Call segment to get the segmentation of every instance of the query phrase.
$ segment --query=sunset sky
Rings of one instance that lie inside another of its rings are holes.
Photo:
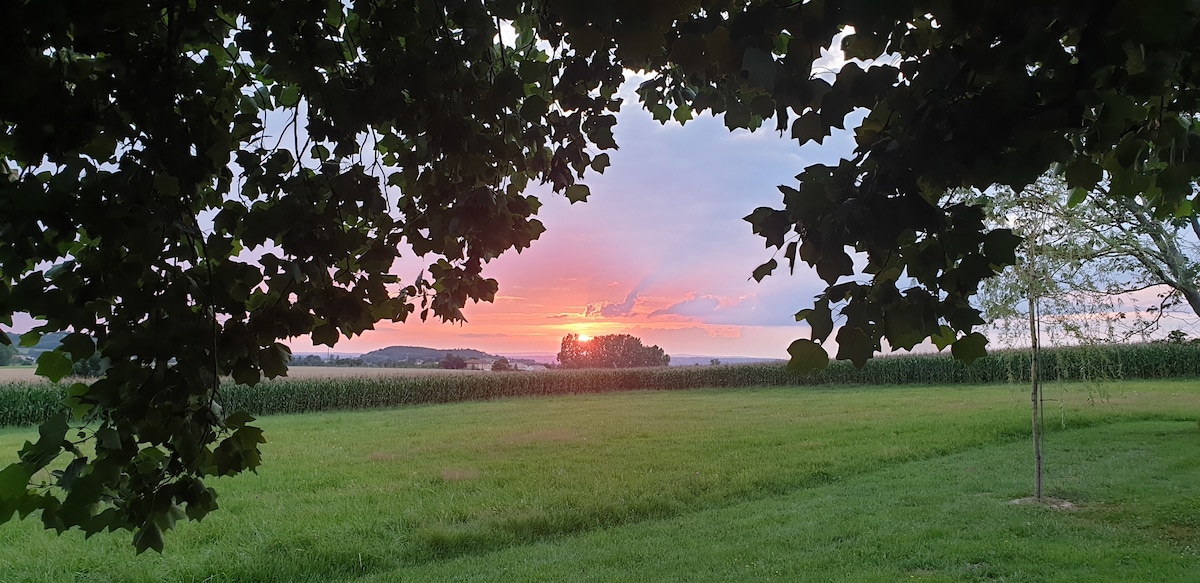
[[[719,117],[703,116],[682,127],[674,123],[661,125],[639,106],[631,89],[640,81],[634,77],[623,88],[626,100],[614,132],[621,150],[610,153],[612,164],[603,175],[588,174],[592,194],[588,202],[574,205],[543,187],[530,190],[545,204],[537,214],[548,230],[523,254],[509,253],[488,264],[483,273],[500,281],[497,301],[466,306],[467,324],[422,323],[416,316],[402,324],[382,323],[363,336],[340,341],[332,352],[356,354],[391,345],[412,345],[439,348],[475,348],[495,354],[555,354],[565,334],[631,334],[674,355],[729,356],[787,358],[786,348],[795,338],[808,337],[808,326],[794,322],[793,313],[808,306],[824,285],[806,265],[799,263],[793,276],[783,266],[759,284],[749,278],[753,269],[773,256],[742,218],[759,206],[781,206],[780,184],[795,186],[794,176],[811,163],[833,164],[853,149],[853,131],[841,131],[823,142],[802,147],[766,127],[756,133],[728,131]],[[1200,337],[1200,321],[1187,313],[1169,315],[1162,330],[1181,329]],[[415,261],[395,272],[410,282],[424,265]],[[291,343],[295,352],[327,352],[302,338]],[[1150,306],[1159,290],[1150,289],[1136,303]],[[993,348],[1016,344],[986,331],[993,339]],[[855,112],[846,122],[848,128],[855,127],[862,115]]]
[[[471,347],[494,353],[556,353],[564,334],[632,334],[673,354],[785,358],[787,344],[809,332],[791,316],[809,303],[821,287],[816,275],[801,265],[792,277],[782,268],[759,284],[749,278],[753,269],[773,256],[742,218],[759,206],[780,206],[779,184],[795,185],[794,176],[811,163],[833,163],[852,148],[851,132],[803,147],[771,130],[728,132],[721,119],[705,116],[682,126],[655,122],[631,94],[636,81],[626,84],[626,103],[614,132],[621,150],[611,153],[612,164],[603,175],[588,175],[592,195],[587,203],[573,205],[547,188],[532,190],[544,204],[538,215],[548,230],[523,254],[509,253],[487,265],[484,275],[498,279],[500,290],[495,302],[467,306],[465,324],[421,323],[416,317],[403,324],[384,323],[362,336],[339,342],[333,352],[354,353],[397,344],[442,348]],[[315,351],[303,340],[292,343],[296,352]],[[411,272],[397,271],[406,280],[412,280],[420,266],[414,263]]]
[[[554,355],[566,334],[631,334],[674,355],[787,358],[786,347],[795,339],[808,336],[808,327],[794,322],[793,313],[808,306],[824,284],[801,262],[791,276],[784,265],[759,284],[750,279],[753,269],[773,256],[742,218],[760,206],[780,207],[779,185],[796,186],[794,176],[811,163],[833,164],[853,150],[853,131],[837,132],[822,143],[800,146],[767,127],[755,133],[727,131],[721,119],[706,115],[685,125],[656,123],[641,107],[632,91],[641,80],[632,75],[622,91],[626,102],[614,131],[621,150],[610,153],[612,164],[603,176],[591,172],[586,179],[592,193],[588,202],[574,205],[542,186],[529,190],[544,203],[537,215],[548,230],[523,253],[510,252],[486,265],[484,274],[500,282],[496,302],[467,305],[465,323],[422,322],[415,315],[402,325],[385,322],[361,336],[341,340],[334,348],[314,347],[306,336],[289,342],[295,353],[357,354],[397,344],[445,349],[473,348],[504,355]],[[1200,338],[1200,320],[1186,313],[1170,315],[1162,330],[1181,329]],[[411,257],[393,271],[410,283],[427,263]],[[19,315],[13,329],[27,331],[35,322]],[[1150,306],[1159,290],[1151,289],[1137,303]],[[845,125],[855,128],[862,113],[853,113]],[[824,59],[825,70],[838,69],[836,59]],[[994,348],[1004,339],[993,337]]]

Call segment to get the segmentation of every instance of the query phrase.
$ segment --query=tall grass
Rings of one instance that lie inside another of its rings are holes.
[[[947,355],[913,355],[876,358],[860,370],[845,362],[833,362],[827,369],[805,376],[789,371],[781,364],[735,365],[731,366],[569,370],[419,377],[355,377],[320,379],[278,379],[251,387],[229,384],[221,388],[220,401],[226,411],[245,411],[257,415],[374,408],[512,397],[595,393],[634,390],[678,390],[704,387],[723,388],[774,386],[1027,383],[1031,353],[1025,349],[993,353],[966,366]],[[1044,380],[1067,381],[1200,376],[1200,345],[1144,344],[1062,348],[1043,351],[1040,373]],[[0,386],[0,427],[37,424],[60,409],[64,386],[14,383]]]

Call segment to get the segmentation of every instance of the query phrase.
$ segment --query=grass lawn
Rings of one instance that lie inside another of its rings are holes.
[[[1024,387],[890,387],[642,392],[427,406],[397,410],[280,416],[260,420],[269,440],[260,474],[215,480],[222,511],[168,535],[166,554],[133,556],[129,533],[54,536],[31,520],[0,525],[0,581],[341,581],[490,580],[494,581],[799,580],[1195,581],[1200,562],[1200,384],[1185,381],[1129,382],[1049,385],[1046,436],[1048,494],[1072,501],[1079,509],[1066,511],[1007,504],[1031,492],[1028,397]],[[34,430],[0,430],[0,450],[7,459]]]

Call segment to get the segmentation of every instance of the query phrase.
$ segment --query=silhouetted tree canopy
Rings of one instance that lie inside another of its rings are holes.
[[[458,370],[466,368],[467,364],[465,359],[455,354],[449,353],[440,361],[439,367],[443,369],[447,369]]]
[[[670,357],[658,346],[644,346],[641,340],[628,334],[604,335],[584,340],[574,333],[563,337],[557,359],[563,368],[625,368],[669,365]]]

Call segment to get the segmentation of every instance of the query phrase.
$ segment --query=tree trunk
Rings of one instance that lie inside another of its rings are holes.
[[[1189,282],[1183,282],[1178,288],[1193,311],[1198,316],[1200,316],[1200,291],[1193,285]]]
[[[1031,358],[1030,373],[1031,383],[1032,435],[1034,451],[1035,471],[1035,497],[1040,500],[1042,496],[1043,469],[1040,438],[1040,387],[1038,373],[1038,364],[1040,347],[1038,330],[1037,295],[1033,280],[1036,245],[1031,238],[1029,256],[1028,260],[1030,277],[1028,294],[1031,344]]]
[[[1032,388],[1031,393],[1032,427],[1032,435],[1034,451],[1035,469],[1035,494],[1038,499],[1042,498],[1043,467],[1040,438],[1039,416],[1040,410],[1040,388],[1038,372],[1039,346],[1037,332],[1037,321],[1036,310],[1033,306],[1035,299],[1031,296],[1030,321],[1032,342],[1030,375]]]

